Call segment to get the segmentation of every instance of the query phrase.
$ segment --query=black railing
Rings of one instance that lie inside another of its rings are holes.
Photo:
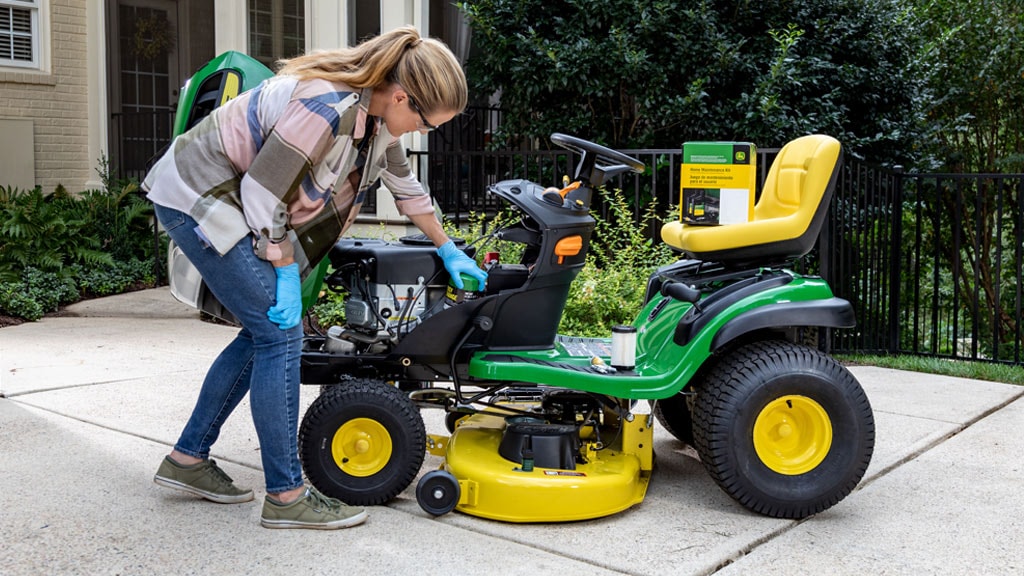
[[[488,186],[502,180],[525,179],[552,186],[561,186],[562,175],[572,175],[579,157],[566,150],[509,151],[478,151],[407,151],[421,181],[428,187],[443,213],[459,226],[469,213],[491,214],[500,208],[499,202],[485,193]],[[647,168],[643,174],[620,175],[608,183],[608,187],[620,190],[634,210],[636,221],[640,222],[644,210],[652,206],[659,215],[666,215],[671,207],[678,206],[681,149],[628,149],[621,151],[645,163]],[[758,150],[758,183],[762,181],[778,149]],[[595,201],[595,210],[603,215],[608,213],[598,197]],[[657,228],[650,230],[653,236],[659,232]]]
[[[835,331],[830,337],[833,352],[897,353],[1022,364],[1024,360],[1022,337],[1024,242],[1024,175],[955,175],[907,173],[870,166],[849,158],[841,173],[828,220],[819,239],[818,248],[800,263],[801,268],[819,273],[829,281],[836,295],[853,302],[858,321],[856,329]],[[525,178],[544,184],[559,184],[562,174],[571,174],[577,158],[566,151],[454,151],[450,152],[409,152],[422,181],[428,185],[445,215],[459,224],[471,212],[490,214],[500,207],[485,192],[487,185],[504,179]],[[619,177],[609,185],[622,191],[632,205],[638,223],[644,210],[653,203],[659,215],[669,215],[669,207],[679,205],[679,149],[622,150],[647,164],[646,173]],[[777,150],[758,150],[759,187]],[[659,238],[658,222],[651,223],[651,238]],[[597,198],[594,211],[608,216]]]
[[[122,180],[132,179],[140,182],[144,179],[150,165],[170,142],[175,112],[171,111],[125,112],[112,114],[110,127],[112,144],[109,161],[115,175]]]
[[[1022,273],[1024,238],[1024,175],[988,174],[908,174],[896,174],[902,194],[901,218],[895,225],[894,244],[898,245],[899,262],[894,263],[893,282],[899,281],[891,308],[899,313],[899,335],[898,350],[941,357],[984,359],[1016,363],[1022,363]]]
[[[835,331],[830,342],[834,351],[909,354],[1024,364],[1022,314],[1024,307],[1022,268],[1024,264],[1024,175],[986,174],[924,174],[887,170],[847,159],[817,249],[799,265],[826,278],[837,295],[853,302],[858,321],[856,329]],[[459,140],[456,133],[432,135],[431,152],[408,152],[415,168],[446,216],[460,226],[470,213],[491,214],[500,209],[497,200],[486,193],[487,186],[501,180],[521,178],[558,186],[563,175],[572,174],[578,158],[567,151],[482,151],[484,142]],[[114,114],[111,125],[112,137],[111,165],[119,178],[143,179],[150,163],[170,141],[173,112]],[[622,191],[639,223],[649,206],[660,216],[671,219],[670,207],[679,205],[680,149],[622,150],[649,166],[642,175],[621,175],[608,185]],[[485,109],[463,119],[476,127],[468,132],[484,134],[496,111]],[[759,186],[778,150],[758,150]],[[648,230],[652,238],[660,238],[660,223],[655,219]],[[595,197],[594,212],[607,217],[607,207]]]

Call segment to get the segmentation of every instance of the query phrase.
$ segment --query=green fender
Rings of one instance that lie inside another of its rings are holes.
[[[676,335],[680,320],[691,314],[692,305],[666,296],[656,296],[643,308],[633,324],[637,329],[636,365],[632,371],[604,372],[592,368],[590,357],[573,355],[558,341],[552,349],[530,351],[476,352],[470,360],[469,375],[474,378],[491,381],[526,382],[562,387],[631,399],[660,399],[675,395],[686,386],[715,349],[716,338],[720,342],[731,333],[737,335],[774,321],[774,326],[793,326],[796,318],[790,314],[804,304],[805,311],[817,310],[820,315],[846,301],[835,298],[827,284],[819,278],[801,276],[791,273],[788,282],[768,283],[760,291],[743,293],[739,299],[723,300],[725,305],[710,307],[717,310],[698,323],[682,345],[677,340]],[[718,336],[733,319],[737,321],[722,338]],[[755,313],[761,308],[768,309],[761,316]],[[845,324],[832,317],[832,323]],[[754,312],[746,321],[741,318]]]
[[[834,297],[826,300],[769,304],[742,314],[727,322],[716,334],[711,343],[711,351],[718,351],[729,342],[747,333],[766,328],[798,326],[834,328],[852,328],[857,324],[851,303],[843,299]]]

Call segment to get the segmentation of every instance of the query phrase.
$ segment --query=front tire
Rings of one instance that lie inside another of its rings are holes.
[[[310,406],[303,419],[299,434],[300,455],[305,472],[311,483],[324,494],[354,505],[378,505],[390,500],[409,486],[421,467],[425,453],[425,428],[421,417],[407,394],[383,382],[366,379],[357,379],[332,386],[321,394]]]
[[[836,504],[851,492],[863,476],[870,461],[874,444],[874,419],[868,399],[854,376],[834,359],[808,347],[782,341],[766,341],[742,346],[721,359],[699,386],[693,407],[694,445],[706,469],[723,490],[747,509],[773,517],[797,519],[818,513]]]

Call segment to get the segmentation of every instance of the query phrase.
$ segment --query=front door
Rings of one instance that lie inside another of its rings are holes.
[[[143,178],[149,161],[169,142],[179,81],[177,59],[177,48],[180,42],[176,0],[117,0],[108,4],[109,86],[111,120],[110,131],[110,169],[121,178]]]

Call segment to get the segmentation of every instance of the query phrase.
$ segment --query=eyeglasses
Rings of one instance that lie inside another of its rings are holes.
[[[421,121],[419,128],[422,131],[431,131],[435,130],[439,127],[430,123],[429,123],[427,119],[410,95],[408,102],[410,106],[419,116]]]

